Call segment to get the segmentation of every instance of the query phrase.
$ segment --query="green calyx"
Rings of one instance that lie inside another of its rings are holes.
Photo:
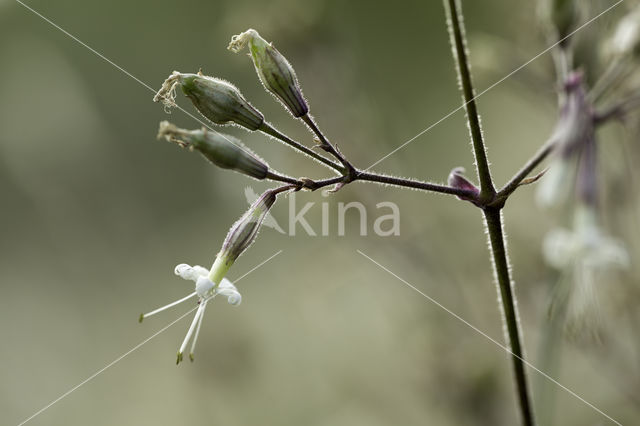
[[[265,88],[277,97],[284,106],[291,112],[294,117],[300,117],[306,115],[310,109],[302,94],[294,69],[286,59],[273,45],[262,38],[256,30],[250,29],[243,33],[234,36],[228,48],[235,52],[239,52],[247,44],[257,73]]]
[[[161,89],[154,98],[154,102],[161,101],[168,107],[175,107],[175,87],[179,85],[183,93],[188,97],[199,112],[206,118],[216,124],[224,125],[234,123],[255,132],[264,122],[264,116],[246,100],[235,86],[221,79],[206,76],[199,72],[195,74],[187,74],[174,71],[170,77],[165,81]]]
[[[199,152],[208,160],[220,168],[233,170],[260,180],[264,179],[267,175],[269,170],[268,165],[232,136],[210,131],[204,128],[197,130],[188,130],[182,129],[164,120],[160,125],[158,136],[159,139],[163,138],[179,145]]]

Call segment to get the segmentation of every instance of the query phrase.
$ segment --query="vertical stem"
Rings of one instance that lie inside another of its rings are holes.
[[[490,239],[494,269],[499,290],[503,319],[508,338],[507,345],[511,352],[510,356],[517,389],[523,425],[530,426],[535,425],[532,406],[529,393],[524,363],[524,355],[521,342],[517,307],[507,257],[507,253],[502,225],[501,209],[493,208],[486,208],[483,210]]]
[[[481,187],[480,198],[486,200],[494,196],[495,192],[485,148],[479,115],[477,109],[466,49],[466,39],[464,33],[462,11],[458,0],[444,0],[451,42],[456,60],[459,80],[463,94],[465,111],[466,111],[474,152],[476,167]]]
[[[491,244],[491,253],[502,306],[503,320],[507,333],[507,345],[510,349],[513,370],[518,396],[523,426],[534,426],[534,418],[529,395],[519,328],[517,308],[512,286],[502,225],[501,207],[484,207],[483,210]],[[457,63],[458,74],[464,98],[467,116],[474,152],[476,167],[481,186],[480,200],[486,202],[491,201],[495,198],[496,194],[487,157],[478,113],[474,98],[474,92],[467,55],[462,13],[459,0],[443,0],[445,7],[453,53]]]

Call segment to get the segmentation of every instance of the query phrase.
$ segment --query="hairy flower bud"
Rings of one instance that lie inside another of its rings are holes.
[[[255,240],[261,225],[267,214],[275,202],[277,194],[284,189],[271,189],[263,193],[250,207],[245,213],[230,229],[225,239],[216,261],[230,266]]]
[[[164,138],[169,141],[199,152],[208,160],[219,167],[236,171],[260,180],[264,179],[268,175],[269,166],[231,136],[209,131],[204,128],[197,130],[190,130],[181,129],[166,121],[160,123],[158,138]]]
[[[205,76],[200,72],[196,74],[185,74],[175,71],[166,79],[161,88],[154,98],[155,102],[162,101],[166,107],[175,107],[175,88],[179,85],[184,93],[203,116],[216,124],[222,124],[234,123],[253,131],[257,130],[264,123],[264,116],[245,99],[237,88],[230,83],[221,79]]]
[[[594,129],[592,108],[586,99],[585,91],[583,82],[584,78],[582,72],[572,72],[567,78],[565,85],[566,98],[561,110],[559,119],[554,130],[553,137],[556,140],[561,152],[565,156],[580,147],[593,135]]]
[[[250,29],[238,35],[233,36],[228,49],[238,53],[248,43],[250,53],[258,75],[265,88],[276,96],[291,113],[296,117],[304,116],[310,110],[302,94],[294,69],[286,59],[273,45],[262,38],[256,30]]]
[[[480,190],[464,176],[465,170],[463,167],[457,167],[452,169],[448,177],[448,185],[455,188],[460,189],[467,190],[479,196]],[[474,200],[468,197],[457,196],[458,199],[463,200],[471,201],[473,204]]]

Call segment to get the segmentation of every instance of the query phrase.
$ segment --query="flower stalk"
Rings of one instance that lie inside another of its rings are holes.
[[[531,426],[535,424],[532,404],[524,364],[524,353],[522,348],[516,300],[508,262],[508,257],[502,223],[502,204],[495,207],[486,206],[482,208],[489,236],[494,272],[498,287],[501,303],[502,317],[506,331],[507,347],[510,348],[513,372],[515,380],[522,422],[526,426]],[[462,11],[459,0],[444,0],[451,42],[457,64],[458,75],[464,99],[468,122],[474,151],[476,167],[480,183],[480,201],[490,200],[496,196],[496,192],[492,179],[481,128],[479,114],[477,109],[467,54]]]

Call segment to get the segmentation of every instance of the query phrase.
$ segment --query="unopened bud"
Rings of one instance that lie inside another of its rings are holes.
[[[570,35],[580,20],[581,11],[580,6],[583,0],[547,0],[543,12],[545,18],[556,33],[557,40],[562,44],[566,44]]]
[[[155,102],[162,101],[166,107],[175,107],[175,94],[176,86],[180,86],[184,94],[188,97],[203,116],[216,124],[222,124],[234,123],[253,131],[257,130],[264,122],[264,116],[245,99],[237,88],[230,83],[220,79],[206,76],[201,73],[195,74],[185,74],[175,71],[167,78],[154,98]]]
[[[181,129],[166,121],[160,123],[158,138],[162,138],[199,152],[208,160],[219,167],[236,171],[260,180],[266,177],[269,169],[267,164],[242,145],[238,140],[231,136],[209,131],[204,128],[197,130],[190,130]]]
[[[248,44],[250,53],[258,75],[265,88],[277,97],[290,112],[296,117],[304,116],[310,110],[302,94],[294,69],[286,59],[273,45],[262,38],[256,30],[250,29],[233,37],[227,49],[238,52]]]
[[[629,55],[640,56],[640,4],[620,20],[612,35],[604,45],[605,49],[605,54],[613,58],[620,58]]]
[[[462,167],[457,167],[450,171],[448,178],[448,185],[455,188],[460,189],[467,190],[471,192],[477,196],[480,193],[479,189],[464,176],[465,169]],[[456,196],[461,200],[465,200],[473,202],[475,201],[473,198],[461,196]]]
[[[217,257],[229,267],[255,240],[262,223],[270,209],[276,201],[276,195],[284,189],[271,189],[263,193],[250,207],[245,213],[230,229],[224,241],[221,251]]]
[[[555,140],[562,154],[566,156],[582,145],[587,139],[591,137],[594,131],[593,118],[593,112],[591,107],[586,98],[583,80],[583,76],[581,72],[572,72],[567,78],[564,89],[566,94],[564,104],[561,110],[560,115],[552,136]]]

